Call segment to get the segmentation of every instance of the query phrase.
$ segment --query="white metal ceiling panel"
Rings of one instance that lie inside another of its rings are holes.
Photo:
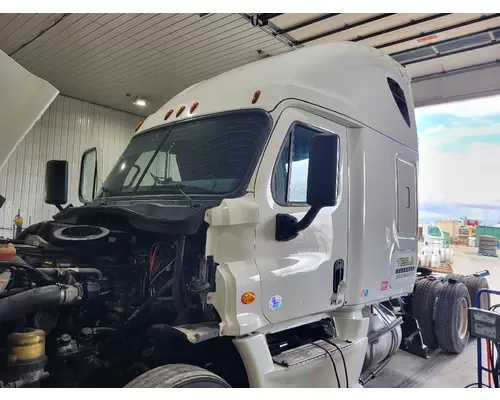
[[[395,14],[379,19],[379,20],[351,28],[345,27],[345,29],[338,33],[316,40],[307,43],[306,45],[313,45],[328,42],[336,41],[353,40],[366,35],[379,32],[389,28],[407,23],[414,19],[415,20],[429,16],[433,14]],[[392,33],[392,38],[396,34],[397,33]]]
[[[38,32],[42,31],[48,28],[64,14],[2,14],[0,17],[0,48],[7,54],[9,54],[16,50],[21,43],[25,43],[34,38]]]
[[[468,37],[458,42],[445,41],[484,32],[494,40],[500,40],[500,14],[310,14],[0,14],[0,49],[13,54],[13,58],[31,72],[50,82],[64,94],[121,110],[146,115],[153,112],[172,96],[198,81],[267,56],[272,56],[301,47],[327,41],[354,40],[379,47],[404,63],[415,78],[494,61],[500,58],[498,44],[473,42],[481,36]],[[150,105],[142,110],[131,104],[136,95],[146,98]],[[436,48],[447,49],[448,53],[436,54]],[[469,42],[480,48],[462,47]],[[421,53],[407,53],[419,48]],[[496,29],[498,38],[493,34]]]
[[[380,46],[391,42],[396,39],[419,36],[419,39],[412,39],[397,45],[389,46],[384,46],[384,52],[392,53],[401,51],[418,46],[424,45],[438,41],[445,40],[458,35],[459,30],[455,30],[441,32],[434,35],[426,35],[425,32],[430,32],[455,25],[463,22],[470,21],[481,16],[481,14],[452,14],[417,24],[413,26],[406,27],[401,30],[388,33],[363,41],[363,43],[373,46]],[[475,31],[479,26],[471,26],[470,31]]]
[[[204,79],[234,67],[268,56],[291,50],[287,45],[269,35],[259,27],[253,26],[239,14],[210,14],[203,16],[196,14],[65,14],[43,15],[28,15],[0,15],[1,27],[11,26],[0,30],[0,48],[15,48],[26,45],[12,56],[27,69],[52,83],[67,95],[115,108],[145,115],[154,111],[166,100],[193,83],[198,79]],[[52,24],[63,16],[60,21],[32,42],[25,44],[26,32],[30,32],[34,38],[45,27],[40,24],[45,18]],[[142,96],[150,102],[148,109],[139,109],[131,104],[135,96]]]
[[[305,21],[309,21],[324,14],[304,13],[286,13],[272,19],[273,24],[277,26],[282,29],[287,29]]]
[[[431,35],[421,34],[422,31],[412,29],[413,32],[410,35],[409,31],[404,33],[405,37],[413,37],[420,35],[419,37],[408,40],[395,45],[389,46],[383,48],[387,53],[391,54],[410,49],[435,43],[480,31],[492,28],[496,26],[500,26],[500,17],[490,19],[479,22],[472,23],[456,28],[447,29],[444,31]],[[478,14],[453,14],[443,19],[448,27],[465,23],[476,19],[480,19]],[[439,29],[445,29],[443,28],[439,28],[438,21],[431,21],[436,26],[429,28],[426,24],[424,32],[432,32]],[[468,15],[476,15],[472,18],[466,16]],[[388,41],[384,41],[385,44],[391,41],[390,38]]]
[[[334,29],[338,29],[350,24],[360,21],[365,20],[369,18],[378,15],[376,14],[358,14],[354,13],[352,14],[340,14],[331,18],[313,24],[293,31],[288,33],[296,40],[300,42],[301,41],[307,39],[316,35],[323,34]],[[274,18],[273,21],[274,24]]]
[[[108,25],[102,26],[100,25],[94,26],[96,35],[92,34],[84,39],[76,45],[70,47],[68,53],[60,59],[57,59],[51,69],[53,72],[57,70],[58,74],[80,78],[85,71],[99,72],[98,68],[102,65],[111,61],[119,55],[119,52],[130,53],[136,48],[141,48],[145,51],[152,51],[147,46],[143,46],[135,40],[126,35],[128,27],[124,24],[112,29]],[[140,18],[135,18],[132,23],[141,23]]]

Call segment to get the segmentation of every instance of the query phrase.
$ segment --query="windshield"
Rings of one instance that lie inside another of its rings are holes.
[[[437,237],[441,237],[442,235],[442,233],[439,227],[437,226],[429,226],[428,229],[428,234],[431,236]]]
[[[267,113],[257,110],[248,110],[221,114],[163,127],[134,137],[112,170],[97,197],[102,197],[104,190],[107,196],[122,196],[171,193],[179,193],[179,189],[187,194],[227,194],[236,190],[250,174],[253,162],[259,156],[270,129],[270,119]]]

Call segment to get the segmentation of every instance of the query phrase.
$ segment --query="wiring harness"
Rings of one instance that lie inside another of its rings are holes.
[[[170,260],[167,257],[168,248],[164,244],[160,243],[155,243],[150,249],[148,270],[147,273],[148,282],[149,282],[150,293],[151,297],[155,292],[155,288],[154,284],[164,273],[171,270],[175,260],[175,258]]]

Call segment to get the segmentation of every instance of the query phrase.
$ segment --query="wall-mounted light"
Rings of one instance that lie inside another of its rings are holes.
[[[147,101],[145,99],[138,97],[137,96],[133,103],[135,105],[141,107],[145,107],[147,105]]]

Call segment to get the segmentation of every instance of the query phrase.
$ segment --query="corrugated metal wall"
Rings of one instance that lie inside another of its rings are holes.
[[[0,211],[0,236],[13,237],[13,219],[19,209],[26,225],[49,219],[56,213],[57,209],[44,203],[44,185],[45,163],[51,159],[66,159],[69,163],[69,201],[74,205],[80,204],[77,195],[81,154],[88,148],[97,147],[99,155],[99,169],[105,177],[113,166],[133,134],[140,117],[60,95],[56,99],[20,144],[0,173],[0,192],[7,200]]]

